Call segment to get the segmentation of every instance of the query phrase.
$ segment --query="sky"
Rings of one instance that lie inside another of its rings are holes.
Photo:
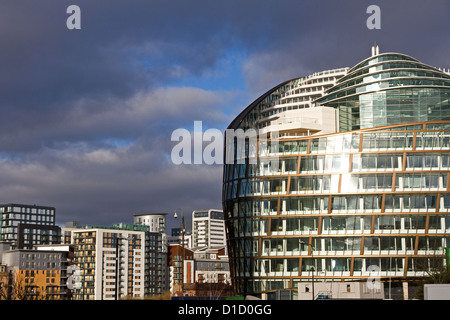
[[[76,220],[83,225],[108,226],[115,223],[132,223],[134,214],[167,213],[167,226],[177,226],[172,214],[180,207],[188,221],[192,211],[222,207],[222,164],[174,164],[170,154],[177,142],[171,141],[171,133],[180,127],[192,131],[195,121],[202,121],[202,129],[214,128],[223,131],[243,109],[265,92],[284,81],[328,69],[353,66],[371,55],[371,45],[378,44],[381,52],[401,52],[435,67],[450,68],[450,25],[448,21],[450,1],[446,0],[372,0],[239,0],[94,0],[1,0],[0,6],[0,202],[55,206],[57,225]],[[370,5],[379,5],[381,29],[368,29],[366,22],[372,14],[365,12]],[[66,10],[71,4],[80,7],[80,29],[68,29],[66,22],[74,16]]]

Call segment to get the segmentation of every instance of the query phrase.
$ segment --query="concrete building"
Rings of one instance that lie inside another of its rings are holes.
[[[424,287],[424,300],[450,300],[450,284],[425,284]]]
[[[423,277],[431,270],[444,264],[444,248],[449,246],[450,212],[450,74],[401,53],[380,53],[376,48],[371,56],[350,68],[335,69],[283,82],[256,99],[233,120],[227,130],[223,184],[223,204],[233,284],[238,294],[247,294],[275,299],[277,290],[295,290],[315,276],[321,282],[364,281],[370,277],[374,269],[378,270],[381,281],[391,280],[399,284]],[[240,129],[245,132],[252,130],[259,133],[255,146],[248,137],[244,142],[231,134]]]
[[[299,284],[298,291],[298,300],[313,300],[313,291],[316,299],[333,300],[385,300],[384,289],[384,284],[380,282],[377,286],[371,286],[367,284],[368,283],[363,281],[361,282],[333,282],[303,283]],[[314,286],[314,292],[312,289],[313,284]]]

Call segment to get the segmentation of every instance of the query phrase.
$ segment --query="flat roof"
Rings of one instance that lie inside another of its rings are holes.
[[[51,209],[55,209],[55,207],[51,206],[47,206],[32,204],[34,205],[27,204],[11,203],[8,203],[4,204],[0,204],[0,207],[11,206],[25,207],[30,208],[42,208]]]
[[[168,215],[168,213],[144,213],[142,214],[135,214],[132,216],[140,216],[155,215]]]

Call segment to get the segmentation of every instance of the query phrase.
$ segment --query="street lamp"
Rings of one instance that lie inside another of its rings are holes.
[[[185,257],[184,242],[184,226],[185,228],[184,222],[184,218],[183,211],[179,208],[177,208],[174,214],[174,217],[176,220],[179,214],[181,216],[180,221],[180,230],[181,236],[180,241],[181,261],[181,296],[183,299],[184,289],[184,261]]]
[[[311,257],[313,262],[313,266],[310,268],[310,272],[312,270],[311,274],[312,282],[312,300],[315,300],[314,283],[314,269],[315,271],[314,265],[313,250],[314,248],[312,244],[307,242],[301,241],[300,242],[300,243],[305,244],[311,247]]]
[[[115,300],[118,300],[119,294],[119,265],[120,263],[119,258],[119,254],[120,240],[124,240],[131,241],[132,239],[132,237],[131,236],[127,237],[124,237],[118,236],[116,240],[116,270],[115,293]]]

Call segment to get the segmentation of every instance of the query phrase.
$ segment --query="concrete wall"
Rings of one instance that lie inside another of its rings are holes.
[[[314,293],[315,299],[384,299],[384,288],[383,283],[379,282],[379,288],[370,288],[365,281],[360,282],[314,282]],[[307,283],[299,283],[298,288],[298,300],[312,300],[312,282]]]
[[[450,284],[425,284],[424,287],[424,299],[427,300],[450,300]]]

